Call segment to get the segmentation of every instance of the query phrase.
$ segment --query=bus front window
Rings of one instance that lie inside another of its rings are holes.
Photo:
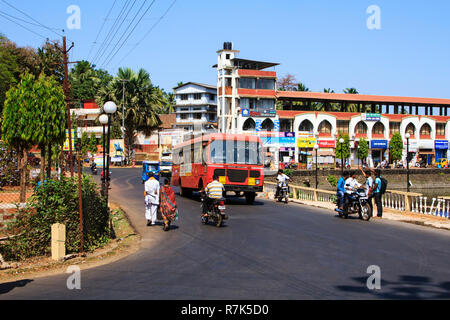
[[[239,140],[214,140],[210,146],[210,158],[212,163],[244,164],[255,165],[262,165],[261,152],[261,144],[258,142],[254,142]]]

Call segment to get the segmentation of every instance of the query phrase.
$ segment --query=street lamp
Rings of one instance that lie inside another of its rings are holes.
[[[105,146],[106,142],[105,135],[105,126],[108,122],[108,117],[106,114],[102,114],[99,118],[99,122],[102,124],[103,130],[102,140],[103,158],[103,164],[102,168],[103,176],[104,178],[100,179],[102,180],[102,194],[105,195],[105,180],[103,179],[106,178],[105,170],[106,166],[105,155],[105,151],[106,147]]]
[[[408,133],[406,133],[405,136],[407,140],[407,149],[406,156],[407,174],[407,192],[410,192],[409,179],[409,158],[408,160],[409,152],[409,142],[410,134]]]
[[[316,182],[315,187],[317,190],[318,186],[318,151],[319,147],[317,143],[314,145],[315,153],[315,168],[316,166],[315,175]]]
[[[108,125],[107,140],[107,144],[106,149],[107,149],[106,170],[105,174],[106,184],[106,200],[108,204],[108,194],[110,177],[109,173],[110,157],[109,151],[110,153],[110,141],[111,115],[115,113],[117,109],[117,105],[113,102],[109,101],[104,104],[103,109],[106,114],[107,114],[108,118]]]
[[[340,145],[341,159],[341,173],[343,177],[343,172],[344,170],[343,165],[344,167],[343,160],[343,146],[344,140],[345,139],[341,138],[339,140]]]

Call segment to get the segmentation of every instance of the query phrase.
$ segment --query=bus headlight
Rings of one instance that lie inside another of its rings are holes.
[[[256,181],[255,179],[255,184],[258,185],[260,184],[260,180],[258,178]]]

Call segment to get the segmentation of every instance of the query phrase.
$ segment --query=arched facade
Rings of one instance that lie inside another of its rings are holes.
[[[322,120],[324,121],[321,121],[318,127],[318,135],[321,136],[331,136],[332,134],[332,127],[331,123],[327,120]]]
[[[254,131],[256,127],[256,123],[255,122],[252,118],[249,118],[245,120],[243,125],[242,128],[243,131]]]
[[[298,131],[307,132],[312,132],[314,131],[314,127],[312,123],[312,122],[307,119],[304,119],[300,124],[298,128]]]
[[[274,123],[271,119],[267,118],[261,124],[261,130],[264,131],[273,131],[274,129]]]

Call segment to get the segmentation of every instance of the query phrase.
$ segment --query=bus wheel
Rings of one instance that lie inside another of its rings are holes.
[[[255,197],[256,197],[256,193],[254,192],[245,192],[246,204],[251,205],[255,204],[254,203]]]

